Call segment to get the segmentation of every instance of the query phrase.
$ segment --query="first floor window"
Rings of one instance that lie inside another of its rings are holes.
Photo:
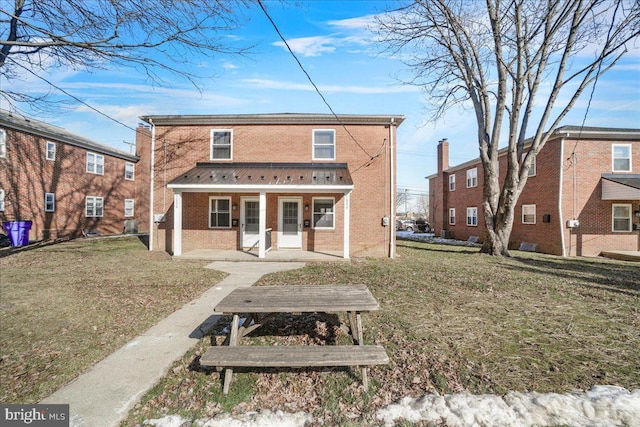
[[[230,228],[231,224],[230,203],[230,198],[215,198],[211,197],[210,200],[210,211],[209,228]]]
[[[0,189],[0,211],[4,211],[5,209],[5,191],[2,189]]]
[[[628,232],[632,231],[632,204],[614,204],[612,207],[612,231],[617,232]]]
[[[467,209],[467,219],[466,224],[469,226],[477,226],[477,207],[470,207],[468,208]]]
[[[536,206],[535,204],[532,204],[528,205],[523,205],[522,208],[522,223],[525,224],[536,224]]]
[[[455,225],[455,217],[456,215],[455,208],[450,208],[449,211],[449,224],[451,225]]]
[[[126,162],[125,165],[125,179],[128,180],[134,180],[134,164],[129,162]]]
[[[477,187],[477,168],[473,168],[466,171],[466,184],[467,188],[476,187]]]
[[[331,229],[335,228],[335,218],[334,199],[325,199],[318,198],[313,200],[313,227],[316,229]]]
[[[55,194],[53,193],[45,193],[45,212],[54,212],[55,210]]]
[[[46,159],[52,161],[56,160],[56,145],[54,142],[48,141],[46,143]]]
[[[133,199],[125,199],[124,202],[124,216],[127,217],[133,217],[134,215],[135,200]]]
[[[104,200],[102,197],[88,196],[86,198],[86,217],[103,217]]]

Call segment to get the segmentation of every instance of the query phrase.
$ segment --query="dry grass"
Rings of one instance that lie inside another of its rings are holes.
[[[205,263],[173,262],[167,254],[149,252],[143,242],[134,237],[112,239],[78,240],[49,246],[37,247],[8,255],[10,250],[3,250],[0,265],[0,400],[5,403],[31,403],[45,397],[112,352],[222,279],[225,274],[202,268]]]
[[[514,258],[504,259],[482,256],[474,249],[401,242],[396,260],[361,260],[350,264],[310,265],[303,269],[266,276],[257,285],[365,283],[381,304],[382,310],[364,315],[365,341],[384,345],[391,359],[390,365],[372,368],[369,375],[374,385],[368,393],[361,388],[358,370],[338,370],[328,374],[316,371],[248,371],[235,375],[229,396],[221,395],[219,373],[199,369],[197,360],[213,338],[219,342],[224,338],[221,331],[229,320],[224,318],[210,338],[202,340],[132,412],[124,425],[133,426],[145,419],[176,413],[192,418],[211,417],[223,411],[241,412],[262,408],[309,412],[328,425],[375,425],[375,410],[408,395],[468,391],[474,393],[503,393],[508,390],[558,392],[589,388],[597,384],[611,384],[633,389],[640,387],[640,264],[599,259],[572,259],[518,252]],[[305,342],[323,343],[346,342],[347,338],[339,329],[333,330],[311,314],[294,318],[280,317],[248,339],[255,344]]]

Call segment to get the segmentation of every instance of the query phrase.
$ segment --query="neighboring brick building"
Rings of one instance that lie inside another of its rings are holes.
[[[137,200],[141,192],[148,192],[148,181],[138,179],[136,169],[138,157],[74,134],[55,126],[0,110],[0,222],[16,220],[31,220],[33,224],[29,236],[30,240],[42,240],[80,236],[85,231],[103,234],[119,234],[124,232],[125,221],[138,221],[141,231],[148,230],[148,208],[140,209],[140,204]]]
[[[509,248],[518,248],[522,242],[534,244],[538,252],[567,256],[596,256],[605,251],[617,250],[640,251],[640,237],[638,227],[640,220],[640,129],[585,128],[565,126],[556,129],[537,157],[536,162],[529,172],[529,178],[516,206]],[[481,241],[484,233],[484,221],[482,211],[483,171],[480,160],[476,159],[451,168],[448,163],[448,142],[444,140],[438,144],[438,172],[428,177],[430,192],[430,216],[434,230],[439,235],[465,240],[472,236],[478,236]],[[502,149],[500,160],[500,175],[504,177],[506,165],[506,150]]]
[[[260,114],[254,115],[147,116],[140,118],[152,127],[150,137],[138,131],[138,146],[151,145],[151,249],[168,251],[175,256],[198,249],[243,250],[255,249],[260,257],[265,257],[269,249],[292,249],[334,253],[345,258],[353,256],[393,257],[395,241],[393,221],[395,217],[395,133],[405,117],[389,115],[342,115],[304,114]]]

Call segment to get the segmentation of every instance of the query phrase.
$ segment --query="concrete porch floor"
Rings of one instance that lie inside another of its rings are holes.
[[[640,262],[640,251],[605,251],[601,253],[601,256],[612,259],[627,261],[636,262]]]
[[[218,261],[235,261],[278,262],[350,262],[350,259],[343,258],[343,253],[338,251],[333,252],[331,251],[317,252],[297,250],[272,250],[267,253],[265,258],[259,259],[256,251],[224,250],[199,249],[186,252],[180,256],[172,257],[176,260],[195,260]]]

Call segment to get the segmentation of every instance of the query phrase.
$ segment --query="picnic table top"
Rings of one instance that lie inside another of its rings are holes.
[[[215,306],[214,311],[220,313],[292,313],[374,311],[379,309],[378,303],[365,285],[293,285],[291,286],[255,286],[235,289]]]

